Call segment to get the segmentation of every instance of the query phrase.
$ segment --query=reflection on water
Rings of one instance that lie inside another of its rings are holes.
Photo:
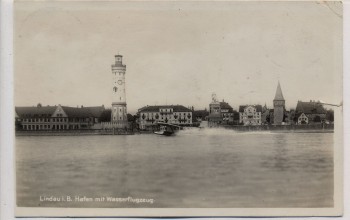
[[[195,208],[210,207],[333,207],[333,133],[280,133],[260,132],[242,133],[228,130],[195,128],[178,132],[178,136],[170,137],[151,135],[116,136],[71,136],[43,137],[16,137],[17,167],[17,202],[19,206],[104,207],[191,207]],[[41,195],[50,196],[78,196],[98,197],[105,196],[143,198],[153,198],[155,203],[112,203],[90,202],[76,203],[58,202],[54,203],[38,201]]]

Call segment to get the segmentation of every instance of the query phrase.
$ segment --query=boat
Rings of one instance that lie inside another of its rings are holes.
[[[156,124],[160,126],[160,127],[159,131],[155,131],[154,134],[168,136],[174,135],[178,130],[182,129],[182,127],[177,125],[167,123],[159,122]]]

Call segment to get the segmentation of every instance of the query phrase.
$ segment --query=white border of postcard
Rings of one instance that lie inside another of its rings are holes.
[[[344,1],[344,62],[344,130],[344,136],[345,140],[343,149],[342,123],[336,122],[343,119],[336,118],[335,139],[335,161],[341,161],[345,157],[344,177],[345,183],[345,190],[343,193],[342,181],[342,172],[335,172],[335,204],[334,208],[290,208],[286,209],[276,208],[260,208],[204,209],[161,209],[157,208],[143,209],[130,209],[80,208],[15,208],[15,189],[14,178],[15,174],[14,163],[14,151],[12,147],[14,143],[13,115],[12,109],[13,103],[13,82],[12,37],[13,31],[12,26],[13,20],[12,13],[13,5],[11,0],[4,0],[1,3],[1,94],[1,137],[1,212],[1,219],[14,219],[14,210],[17,216],[30,216],[35,217],[48,216],[59,216],[63,217],[74,216],[88,217],[117,216],[121,217],[125,216],[136,217],[167,217],[212,216],[338,216],[343,214],[343,207],[342,202],[345,197],[344,207],[350,207],[349,180],[349,165],[350,151],[349,146],[350,140],[350,117],[348,116],[350,107],[349,99],[350,95],[350,61],[350,41],[345,39],[350,39],[350,1]],[[334,166],[336,171],[343,171],[343,163],[336,162]],[[338,219],[345,219],[349,218],[349,208],[345,208],[343,217]],[[336,218],[318,218],[316,219],[334,219]]]

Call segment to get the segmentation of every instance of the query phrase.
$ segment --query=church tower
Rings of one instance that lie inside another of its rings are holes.
[[[274,100],[273,99],[274,111],[274,124],[279,125],[281,125],[283,121],[285,109],[285,101],[282,92],[280,84],[280,82],[278,82],[278,84]]]
[[[122,55],[117,54],[119,55],[115,55],[115,62],[112,66],[112,88],[111,88],[113,95],[112,104],[111,117],[111,121],[112,123],[116,123],[119,127],[123,128],[123,127],[127,126],[127,109],[125,87],[125,79],[126,65],[123,64],[122,59]]]

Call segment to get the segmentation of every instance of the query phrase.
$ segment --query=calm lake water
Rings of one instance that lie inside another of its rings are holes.
[[[200,208],[211,207],[215,208],[240,207],[333,207],[333,133],[279,133],[261,132],[241,133],[229,130],[209,129],[200,130],[194,129],[182,131],[176,136],[172,137],[159,136],[151,134],[120,136],[25,136],[16,137],[17,179],[17,205],[23,207],[143,207]],[[129,201],[103,201],[94,198],[129,198]],[[65,201],[41,201],[45,198],[57,198]],[[93,198],[93,201],[75,200],[76,196],[80,198]],[[136,198],[145,200],[136,203]],[[66,201],[69,196],[73,201]]]

